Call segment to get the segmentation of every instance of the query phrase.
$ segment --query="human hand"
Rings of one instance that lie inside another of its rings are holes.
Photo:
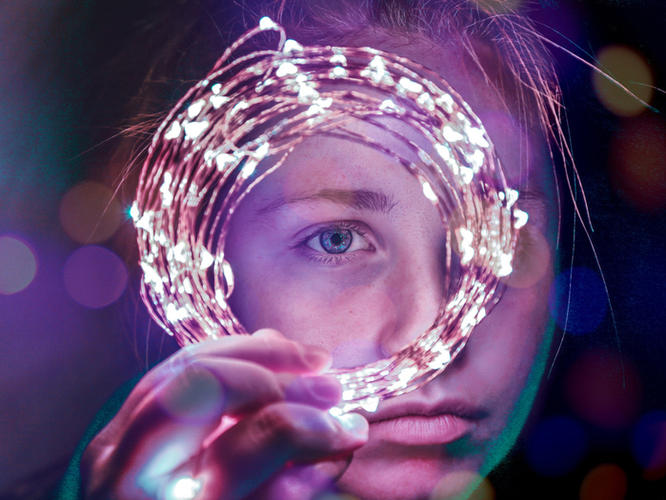
[[[353,450],[367,442],[368,423],[357,413],[335,418],[326,410],[340,401],[341,387],[335,378],[319,375],[329,363],[329,356],[323,349],[290,341],[274,330],[264,329],[251,336],[233,336],[184,348],[150,371],[134,389],[118,414],[90,444],[82,459],[82,474],[87,499],[225,500],[248,499],[285,500],[309,498],[343,473]]]

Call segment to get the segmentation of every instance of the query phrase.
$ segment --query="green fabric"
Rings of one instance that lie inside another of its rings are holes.
[[[106,425],[117,413],[131,391],[144,374],[142,374],[133,378],[116,391],[97,414],[80,441],[70,462],[64,477],[59,486],[51,497],[51,500],[79,500],[83,498],[81,488],[80,463],[84,450],[90,442]]]

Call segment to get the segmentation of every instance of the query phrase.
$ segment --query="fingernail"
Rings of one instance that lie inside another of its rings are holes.
[[[341,415],[332,415],[340,424],[344,430],[358,438],[365,440],[368,439],[369,425],[366,419],[360,415],[355,413],[346,413]]]
[[[284,335],[280,332],[274,329],[267,328],[263,328],[253,333],[253,336],[261,338],[264,337],[279,339],[285,339]]]
[[[315,369],[317,373],[321,373],[329,368],[332,362],[330,355],[325,349],[314,346],[302,346],[302,355],[308,365]]]

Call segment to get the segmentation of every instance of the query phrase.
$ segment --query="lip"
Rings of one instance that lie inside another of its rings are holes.
[[[456,441],[472,431],[477,423],[451,414],[433,416],[419,416],[411,415],[377,422],[370,424],[370,434],[371,438],[410,446],[440,444],[446,444]]]
[[[474,431],[480,420],[487,416],[487,412],[461,401],[447,401],[434,405],[430,405],[414,403],[395,404],[376,413],[367,415],[370,425],[370,438],[411,446],[441,444],[449,444]]]

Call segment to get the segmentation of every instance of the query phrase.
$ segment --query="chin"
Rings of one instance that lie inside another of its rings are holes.
[[[476,486],[481,478],[478,473],[484,460],[481,454],[455,456],[443,445],[405,446],[388,443],[369,443],[355,453],[352,462],[337,484],[342,491],[356,496],[363,500],[437,500],[456,497],[468,488]]]

